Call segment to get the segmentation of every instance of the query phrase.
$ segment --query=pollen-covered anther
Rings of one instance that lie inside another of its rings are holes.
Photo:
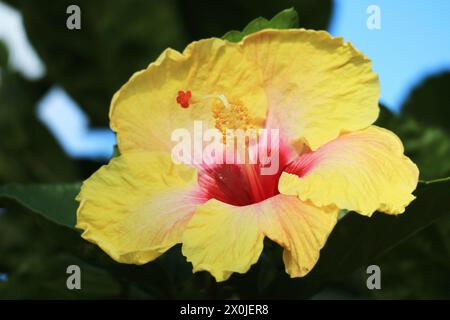
[[[232,101],[227,103],[226,106],[221,100],[216,100],[213,105],[212,112],[213,116],[215,119],[215,127],[225,134],[226,129],[239,129],[246,130],[252,127],[249,117],[247,108],[239,102]]]

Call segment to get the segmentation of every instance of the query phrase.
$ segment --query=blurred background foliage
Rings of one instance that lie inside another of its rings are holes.
[[[0,89],[0,183],[54,183],[77,182],[85,179],[100,166],[100,162],[72,159],[65,154],[49,131],[36,117],[36,103],[54,83],[62,86],[89,116],[92,126],[107,126],[109,102],[115,91],[136,71],[145,67],[168,46],[181,50],[190,41],[212,36],[222,36],[230,30],[242,30],[250,20],[260,16],[271,18],[283,9],[293,7],[299,14],[299,27],[326,29],[333,9],[332,1],[297,0],[267,1],[197,1],[177,0],[157,1],[135,0],[126,1],[4,0],[22,13],[28,37],[47,69],[46,76],[38,80],[26,79],[8,66],[8,51],[0,41],[1,84]],[[284,274],[280,249],[269,241],[258,264],[246,275],[234,275],[230,281],[215,286],[208,274],[191,274],[191,267],[182,257],[178,246],[151,264],[143,266],[118,265],[95,246],[81,240],[78,232],[64,225],[55,224],[39,215],[35,206],[23,206],[9,196],[1,199],[0,228],[0,273],[8,273],[9,281],[0,283],[0,298],[259,298],[263,297],[364,298],[450,298],[450,210],[448,206],[440,210],[439,203],[418,203],[415,211],[446,210],[425,223],[413,226],[414,234],[387,252],[362,246],[358,248],[353,260],[336,267],[332,275],[325,265],[334,265],[330,257],[338,258],[339,248],[335,250],[332,242],[345,241],[352,247],[353,235],[345,228],[352,226],[367,235],[368,242],[381,245],[384,240],[371,236],[365,220],[351,216],[332,236],[320,262],[310,278],[294,281]],[[443,73],[429,78],[415,88],[398,115],[382,106],[378,124],[397,133],[404,143],[406,152],[419,166],[423,180],[450,176],[450,73]],[[367,291],[365,266],[356,262],[379,264],[382,270],[382,290]],[[82,32],[72,32],[65,28],[66,9],[71,3],[90,10],[82,10]],[[71,263],[81,266],[83,287],[81,291],[66,290],[66,269]],[[444,184],[444,193],[439,190],[436,202],[448,200],[450,184]],[[375,217],[378,227],[390,226],[391,221]],[[371,257],[365,255],[365,249],[381,254]],[[386,231],[387,237],[397,232],[393,229]]]

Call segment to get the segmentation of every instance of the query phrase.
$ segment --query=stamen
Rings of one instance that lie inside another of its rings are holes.
[[[215,120],[215,127],[221,131],[225,139],[226,129],[241,129],[246,130],[252,127],[251,120],[248,114],[247,108],[234,98],[230,103],[224,94],[211,94],[200,97],[192,97],[191,91],[187,90],[188,91],[179,91],[176,100],[179,105],[184,108],[188,108],[189,106],[201,103],[207,100],[212,100],[212,113]]]
[[[220,100],[227,110],[228,109],[230,108],[229,103],[226,97],[222,94],[218,95],[211,95],[211,98],[216,98]]]
[[[204,96],[199,99],[192,99],[191,101],[192,96],[191,92],[192,91],[189,90],[185,91],[178,91],[178,94],[176,99],[177,103],[181,105],[184,108],[188,108],[190,104],[195,104],[206,100],[215,99],[219,99],[225,107],[227,109],[231,108],[230,107],[229,103],[225,95],[221,94],[213,94]]]
[[[227,98],[222,94],[212,94],[204,96],[198,100],[192,101],[195,103],[202,101],[214,99],[219,99],[222,103],[225,108],[229,109],[229,104]]]
[[[252,128],[251,118],[249,117],[247,108],[240,103],[239,101],[235,100],[228,102],[228,100],[222,101],[224,100],[220,99],[213,106],[212,112],[215,119],[215,127],[220,130],[223,134],[225,139],[227,129],[239,129],[246,130]]]

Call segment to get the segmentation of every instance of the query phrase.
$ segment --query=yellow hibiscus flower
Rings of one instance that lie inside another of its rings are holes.
[[[193,265],[194,272],[208,270],[218,282],[228,279],[233,272],[244,273],[258,260],[263,248],[263,240],[266,236],[284,247],[283,257],[287,272],[292,278],[306,275],[318,260],[320,251],[337,221],[339,209],[348,209],[370,217],[375,210],[399,215],[414,198],[412,194],[418,183],[418,168],[404,154],[402,143],[394,133],[372,125],[378,115],[379,81],[366,57],[340,38],[333,38],[327,32],[298,29],[278,30],[268,29],[246,36],[239,44],[213,38],[191,43],[182,54],[169,48],[146,69],[135,74],[113,97],[110,112],[111,127],[117,134],[118,146],[121,154],[84,182],[78,198],[77,227],[84,230],[82,237],[97,244],[115,260],[122,263],[143,264],[155,259],[176,244],[182,243],[182,252]],[[193,121],[201,121],[206,128],[276,128],[280,131],[279,168],[274,175],[261,175],[262,163],[202,165],[174,164],[171,155],[173,144],[170,134],[179,128],[192,128]]]

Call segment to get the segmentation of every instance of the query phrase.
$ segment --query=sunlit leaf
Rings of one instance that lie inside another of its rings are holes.
[[[256,32],[261,30],[270,28],[275,29],[285,29],[294,28],[298,27],[298,16],[296,11],[292,8],[281,11],[275,16],[270,20],[262,17],[257,18],[252,21],[241,31],[231,31],[225,34],[223,38],[232,42],[239,42],[245,36]]]
[[[76,210],[78,205],[75,198],[81,188],[79,183],[61,184],[25,185],[13,184],[4,186],[0,186],[0,199],[7,199],[15,201],[25,208],[31,211],[41,215],[51,221],[71,228],[75,227],[76,217]]]

